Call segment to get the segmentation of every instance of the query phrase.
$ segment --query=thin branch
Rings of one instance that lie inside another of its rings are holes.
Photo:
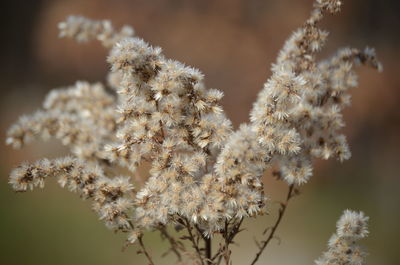
[[[143,235],[142,235],[138,237],[138,241],[140,246],[141,246],[142,250],[142,253],[144,253],[150,265],[155,265],[150,255],[147,251],[144,244],[142,239],[143,237]]]
[[[204,235],[203,231],[202,231],[198,225],[194,225],[198,233],[202,238],[205,244],[205,255],[207,263],[207,265],[211,265],[212,263],[212,249],[211,238]]]
[[[210,237],[206,238],[208,237],[203,237],[203,238],[205,242],[205,252],[207,265],[211,265],[212,263],[211,258],[212,254],[212,250],[211,239]]]
[[[276,231],[284,215],[289,201],[296,193],[296,191],[294,192],[294,186],[293,184],[289,186],[288,194],[287,195],[285,203],[281,203],[281,206],[279,210],[279,214],[277,219],[275,223],[272,227],[270,231],[269,235],[265,241],[263,241],[261,246],[255,257],[251,263],[251,265],[254,265],[258,260],[262,253],[265,249],[269,243],[274,237]]]
[[[228,235],[229,223],[228,221],[225,221],[225,233],[224,231],[225,247],[224,255],[225,263],[227,265],[229,265],[230,261],[230,251],[229,249],[230,239]]]
[[[229,246],[233,241],[234,237],[240,232],[241,232],[240,227],[244,219],[245,218],[241,218],[240,221],[233,225],[233,226],[229,231],[229,225],[230,221],[225,221],[225,226],[222,236],[223,234],[224,241],[224,245],[220,247],[219,251],[217,253],[212,259],[213,260],[218,257],[218,261],[216,263],[217,265],[221,263],[223,256],[225,259],[225,263],[229,265],[230,259],[230,255]]]
[[[159,230],[163,237],[167,239],[169,242],[171,246],[170,249],[173,253],[174,252],[178,259],[178,261],[182,261],[182,257],[179,251],[180,250],[185,251],[185,248],[174,239],[168,232],[166,227],[165,226],[161,226],[159,229]]]
[[[183,223],[187,230],[189,235],[189,237],[188,237],[192,243],[193,247],[195,250],[202,265],[204,265],[204,263],[200,248],[199,247],[198,242],[192,232],[192,228],[189,221],[185,218],[181,218],[183,219]]]
[[[220,243],[220,248],[219,249],[211,259],[213,262],[216,258],[220,257],[220,255],[224,249],[224,248]],[[218,262],[217,263],[218,265]]]

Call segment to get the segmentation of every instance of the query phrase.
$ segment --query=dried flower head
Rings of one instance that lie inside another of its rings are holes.
[[[313,162],[316,158],[346,160],[351,156],[345,136],[340,133],[344,125],[342,110],[351,103],[349,90],[357,86],[357,76],[354,70],[355,66],[366,65],[382,70],[373,49],[342,48],[329,59],[317,61],[316,56],[325,44],[328,33],[318,27],[325,13],[338,13],[342,5],[340,0],[316,0],[310,16],[287,40],[272,67],[272,75],[261,90],[250,114],[250,121],[235,131],[219,103],[224,94],[220,90],[206,88],[201,71],[165,57],[160,47],[154,47],[134,35],[133,29],[125,26],[119,31],[115,30],[109,21],[95,21],[74,15],[59,24],[60,36],[83,42],[97,40],[110,50],[107,60],[111,70],[107,78],[108,84],[91,84],[81,81],[70,87],[51,91],[44,101],[43,108],[32,115],[23,117],[9,129],[6,142],[18,149],[33,139],[54,137],[70,148],[72,156],[53,160],[42,159],[32,164],[24,164],[12,171],[9,182],[17,192],[44,186],[47,177],[56,177],[61,186],[78,193],[82,198],[93,199],[93,208],[108,227],[128,233],[128,243],[138,241],[146,255],[152,263],[142,241],[143,231],[157,229],[169,240],[178,259],[182,258],[180,251],[185,252],[184,247],[167,234],[166,226],[170,224],[186,228],[201,264],[214,264],[211,254],[211,237],[220,234],[226,239],[214,259],[224,258],[229,265],[229,248],[245,217],[253,217],[265,213],[267,202],[262,177],[267,167],[276,166],[280,177],[290,185],[287,201],[280,206],[279,217],[252,264],[256,262],[269,241],[273,238],[290,198],[297,194],[297,186],[308,183],[313,171]],[[316,264],[361,264],[363,253],[351,242],[367,236],[366,217],[361,213],[346,211],[338,223],[337,233],[331,239],[328,251]],[[138,167],[144,163],[150,164],[149,179],[142,179],[143,185],[134,190],[129,178],[114,176],[120,167],[125,167],[134,175],[138,175]],[[198,246],[200,237],[205,240],[205,251]],[[113,89],[111,94],[105,87]]]
[[[337,231],[330,239],[328,245],[328,249],[319,259],[315,261],[315,265],[360,265],[365,264],[364,261],[366,254],[355,242],[363,238],[368,235],[368,231],[367,222],[369,218],[365,216],[363,212],[358,212],[347,210],[346,209],[337,223]]]

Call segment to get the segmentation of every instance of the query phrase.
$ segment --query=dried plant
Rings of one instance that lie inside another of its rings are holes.
[[[85,42],[97,39],[110,51],[107,60],[111,67],[107,85],[78,82],[71,87],[51,91],[44,101],[43,108],[32,115],[23,117],[8,130],[7,143],[18,149],[35,138],[57,138],[70,148],[71,156],[53,160],[43,159],[31,164],[24,164],[13,170],[9,182],[17,192],[44,186],[47,177],[56,177],[61,186],[78,193],[83,199],[92,199],[94,209],[110,229],[127,233],[127,244],[139,243],[150,264],[154,264],[153,259],[144,244],[143,235],[146,230],[158,230],[170,244],[170,249],[176,256],[179,264],[232,264],[230,246],[239,232],[244,219],[265,214],[269,199],[264,193],[262,177],[267,168],[275,165],[274,175],[288,184],[288,195],[279,210],[278,218],[272,227],[264,232],[265,239],[255,248],[255,255],[248,263],[255,264],[275,234],[286,210],[289,200],[299,193],[298,187],[306,183],[312,175],[313,160],[317,158],[345,160],[351,156],[345,136],[339,132],[344,125],[341,111],[350,104],[349,89],[357,86],[357,77],[354,71],[354,66],[365,65],[381,70],[373,49],[360,50],[351,48],[343,48],[327,60],[317,61],[316,56],[326,41],[328,33],[317,26],[326,13],[336,13],[340,10],[342,2],[338,0],[316,0],[310,16],[305,23],[290,36],[272,67],[272,75],[260,93],[250,114],[250,121],[234,131],[219,102],[224,94],[219,90],[206,88],[200,71],[164,57],[160,48],[151,46],[140,38],[134,37],[134,30],[126,25],[119,31],[115,30],[109,21],[94,21],[73,15],[59,25],[60,36]],[[354,243],[368,234],[365,214],[346,210],[337,224],[337,231],[329,241],[328,250],[316,261],[316,265],[341,264],[364,264],[364,252]],[[123,168],[129,169],[129,174],[135,176],[138,187],[134,188],[129,177],[114,176]],[[151,165],[148,180],[139,175],[139,168],[144,162]],[[217,236],[223,239],[219,247],[212,249],[211,243]],[[168,226],[173,226],[178,232],[170,235]]]

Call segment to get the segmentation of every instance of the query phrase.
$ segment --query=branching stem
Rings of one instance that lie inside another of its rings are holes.
[[[257,252],[255,257],[251,263],[251,265],[254,265],[258,260],[261,255],[269,243],[274,237],[276,231],[286,211],[289,200],[293,197],[294,193],[294,186],[293,184],[289,186],[288,194],[284,203],[281,203],[281,208],[280,206],[278,217],[275,223],[270,230],[270,232],[266,240],[262,242],[262,244],[260,247],[259,251]]]
[[[195,250],[197,254],[201,264],[204,265],[205,265],[203,260],[203,256],[202,256],[200,248],[192,231],[192,228],[189,221],[185,218],[183,218],[183,223],[186,228],[188,232],[189,238],[192,243],[193,247]]]
[[[185,248],[171,236],[168,232],[166,227],[164,226],[163,226],[159,228],[159,230],[164,238],[166,238],[170,244],[171,245],[170,250],[176,254],[178,261],[182,261],[182,256],[179,251],[180,250],[185,251]]]
[[[240,221],[233,225],[233,226],[229,231],[229,227],[230,221],[225,221],[225,227],[222,235],[224,239],[224,245],[220,247],[220,248],[216,254],[212,257],[212,260],[218,258],[217,262],[216,263],[217,265],[221,263],[223,256],[225,260],[225,264],[229,264],[230,260],[230,253],[229,246],[233,241],[233,240],[237,234],[241,231],[240,227],[244,219],[245,218],[241,218]]]
[[[144,253],[150,265],[155,265],[155,264],[152,259],[150,255],[145,247],[144,243],[143,242],[143,235],[142,235],[138,237],[138,241],[143,253]]]
[[[205,242],[205,252],[207,265],[211,265],[212,264],[211,257],[212,253],[212,249],[211,238],[209,237],[203,237],[203,238]]]

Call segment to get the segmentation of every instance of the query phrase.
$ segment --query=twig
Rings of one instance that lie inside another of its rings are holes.
[[[205,242],[205,252],[207,265],[211,265],[212,263],[211,258],[212,254],[212,250],[211,239],[210,237],[206,238],[208,237],[203,237],[203,238]]]
[[[185,248],[176,241],[168,232],[166,227],[165,226],[161,226],[159,229],[160,233],[169,241],[170,245],[171,245],[170,250],[174,252],[178,259],[178,261],[182,261],[182,257],[178,249],[185,251]]]
[[[192,243],[193,247],[195,250],[202,265],[204,265],[203,257],[202,256],[201,251],[198,244],[198,240],[196,241],[195,237],[192,232],[192,228],[189,221],[185,218],[181,218],[183,219],[183,223],[187,230],[189,235],[189,237],[188,237]]]
[[[263,240],[262,245],[250,265],[254,265],[258,260],[264,250],[269,243],[274,237],[274,235],[279,225],[286,210],[289,200],[293,197],[294,193],[293,194],[294,189],[294,185],[293,184],[289,186],[288,194],[287,195],[286,200],[283,204],[282,202],[279,210],[279,214],[277,219],[274,225],[271,229],[268,237],[264,242]]]
[[[138,237],[138,240],[140,247],[141,245],[142,251],[145,255],[146,256],[148,261],[150,265],[155,265],[151,257],[147,251],[145,247],[142,239],[143,235],[142,235]]]
[[[225,249],[224,254],[225,264],[228,265],[229,265],[230,257],[230,253],[229,249],[230,239],[228,235],[229,223],[228,221],[225,221],[225,230],[224,234],[225,242]]]
[[[205,246],[205,253],[207,264],[207,265],[211,265],[212,264],[212,260],[211,255],[212,257],[212,251],[211,238],[205,236],[203,232],[199,227],[198,225],[195,225],[195,227],[198,233],[202,238],[204,240]]]
[[[240,232],[241,232],[240,227],[244,219],[245,218],[241,218],[240,221],[233,226],[229,232],[229,225],[230,221],[225,221],[225,228],[223,234],[225,241],[224,240],[225,245],[222,246],[217,253],[212,259],[213,260],[218,257],[218,261],[215,263],[218,265],[222,261],[222,257],[226,258],[225,259],[225,263],[229,265],[230,259],[230,255],[229,246],[233,241],[234,237]]]

